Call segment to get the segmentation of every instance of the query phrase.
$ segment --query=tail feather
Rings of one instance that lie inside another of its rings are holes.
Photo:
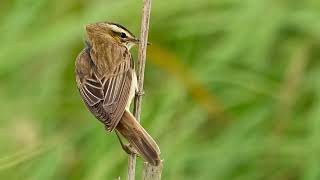
[[[129,111],[125,111],[121,119],[116,128],[116,129],[121,135],[127,139],[127,140],[138,152],[147,162],[155,166],[157,166],[160,162],[160,150],[158,146],[151,136],[147,133],[144,129],[137,121],[134,117]]]

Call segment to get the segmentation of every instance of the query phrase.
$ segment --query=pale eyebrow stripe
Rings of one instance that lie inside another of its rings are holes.
[[[119,26],[114,25],[110,25],[114,31],[121,32],[125,32],[123,29],[118,27]]]
[[[114,31],[119,32],[123,32],[129,36],[132,37],[135,36],[130,33],[132,32],[129,32],[129,30],[124,29],[114,24],[110,24],[110,26]]]

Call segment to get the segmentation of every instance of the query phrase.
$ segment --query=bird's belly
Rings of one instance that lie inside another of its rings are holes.
[[[137,83],[137,79],[135,71],[136,70],[132,70],[132,78],[130,90],[129,95],[128,101],[126,107],[127,111],[128,109],[129,111],[130,105],[135,95],[135,93],[137,89],[138,85]]]

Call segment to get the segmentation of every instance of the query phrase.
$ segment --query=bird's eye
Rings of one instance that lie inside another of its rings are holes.
[[[121,38],[126,38],[127,37],[125,33],[121,32],[120,35]]]

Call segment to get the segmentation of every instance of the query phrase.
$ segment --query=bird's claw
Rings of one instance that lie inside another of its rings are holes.
[[[129,144],[124,144],[121,139],[117,131],[115,131],[120,143],[123,150],[128,154],[138,154],[138,153],[132,145],[128,143]]]
[[[129,144],[124,144],[122,145],[122,149],[128,154],[138,154],[138,153],[132,145],[128,143]]]
[[[142,89],[142,91],[138,91],[136,92],[136,96],[140,97],[145,95],[145,93]]]

